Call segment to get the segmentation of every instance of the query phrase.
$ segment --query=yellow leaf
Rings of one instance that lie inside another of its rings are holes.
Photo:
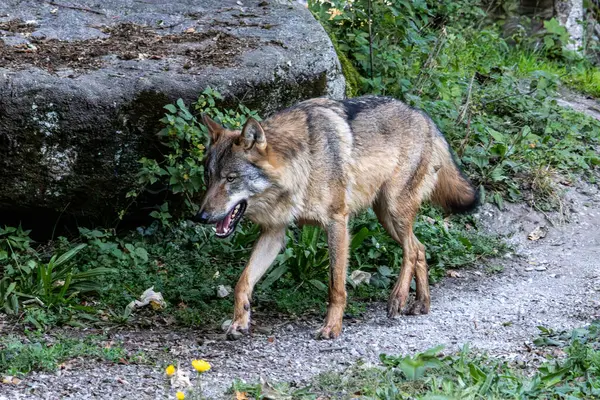
[[[237,400],[248,400],[247,394],[246,392],[242,392],[236,391],[235,394],[236,397],[234,398]]]

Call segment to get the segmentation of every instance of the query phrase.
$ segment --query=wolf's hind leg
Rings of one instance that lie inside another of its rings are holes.
[[[398,280],[392,290],[388,303],[388,317],[392,318],[404,312],[408,314],[428,314],[430,303],[430,298],[427,267],[425,256],[425,249],[413,233],[413,223],[418,210],[419,202],[413,200],[411,206],[410,196],[391,196],[384,190],[373,206],[380,222],[393,239],[403,247],[403,260]],[[409,296],[410,283],[414,275],[416,279],[416,295],[415,302],[408,310],[404,310]],[[395,200],[400,198],[404,200]]]
[[[269,268],[282,248],[284,243],[286,227],[276,229],[264,230],[261,234],[254,246],[253,250],[247,265],[240,277],[234,291],[234,315],[232,323],[227,332],[227,336],[232,340],[241,334],[248,334],[250,326],[250,301],[254,286],[261,278]]]
[[[429,313],[430,305],[430,293],[428,272],[428,268],[426,260],[425,246],[417,239],[415,235],[411,231],[411,243],[412,251],[417,255],[413,257],[416,260],[415,267],[416,295],[413,303],[405,312],[410,315],[417,315]]]

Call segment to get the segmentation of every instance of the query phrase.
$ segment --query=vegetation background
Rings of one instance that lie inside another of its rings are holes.
[[[330,36],[342,64],[349,97],[370,93],[393,96],[427,112],[446,135],[464,171],[481,189],[483,200],[502,208],[506,202],[526,202],[539,211],[561,210],[562,204],[559,183],[583,179],[596,184],[600,122],[577,111],[559,106],[556,100],[568,89],[593,97],[600,96],[597,36],[587,35],[582,48],[569,51],[570,36],[555,18],[543,20],[519,15],[519,1],[449,0],[324,1],[310,0],[308,6]],[[182,326],[206,330],[217,329],[233,308],[229,287],[234,285],[258,233],[257,227],[245,222],[230,240],[217,240],[209,227],[194,225],[185,219],[197,210],[195,201],[204,189],[202,161],[208,133],[197,117],[203,111],[229,128],[240,128],[248,116],[261,117],[241,104],[235,109],[220,109],[221,94],[208,87],[194,104],[165,104],[162,159],[141,159],[138,184],[127,195],[131,204],[120,217],[136,206],[136,197],[148,191],[164,193],[164,201],[149,213],[154,221],[133,231],[120,231],[118,223],[109,227],[81,227],[77,237],[55,237],[44,243],[35,243],[21,227],[0,228],[0,310],[31,338],[29,344],[13,338],[0,338],[0,372],[25,373],[33,369],[54,369],[58,361],[78,352],[113,360],[124,356],[119,353],[106,354],[67,340],[62,350],[47,354],[39,334],[55,327]],[[359,375],[352,384],[375,388],[370,393],[377,398],[400,398],[403,390],[421,394],[442,389],[450,393],[466,390],[461,398],[546,396],[550,398],[598,394],[598,331],[590,328],[569,342],[566,361],[541,368],[525,387],[524,378],[501,363],[469,355],[467,350],[456,358],[438,358],[436,350],[409,358],[382,357],[384,369]],[[328,257],[325,235],[319,228],[289,228],[288,245],[256,291],[253,307],[290,318],[322,313],[325,307]],[[426,244],[431,283],[437,282],[451,270],[473,266],[507,250],[501,238],[485,235],[472,215],[445,219],[439,211],[426,206],[418,217],[415,234]],[[350,274],[359,269],[372,275],[368,285],[349,278],[349,313],[360,313],[369,302],[385,299],[398,271],[402,253],[369,211],[352,220]],[[165,308],[133,311],[128,305],[150,287],[164,296]],[[585,28],[592,31],[599,6],[587,0]],[[427,370],[441,367],[443,372],[425,379]],[[562,383],[569,389],[549,393]],[[319,388],[327,392],[336,379]],[[245,388],[259,397],[260,389]]]

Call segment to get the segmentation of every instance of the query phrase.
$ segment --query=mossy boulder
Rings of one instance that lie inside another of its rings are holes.
[[[189,105],[205,87],[213,87],[224,95],[228,104],[242,102],[266,115],[304,99],[319,96],[344,97],[345,85],[341,67],[331,42],[321,26],[304,6],[290,1],[176,0],[165,2],[141,2],[130,0],[78,1],[77,5],[34,1],[6,0],[0,3],[0,188],[0,221],[14,223],[23,220],[30,226],[52,228],[59,218],[69,218],[111,226],[126,202],[124,195],[132,186],[141,156],[155,156],[162,150],[156,140],[164,105],[182,97]]]

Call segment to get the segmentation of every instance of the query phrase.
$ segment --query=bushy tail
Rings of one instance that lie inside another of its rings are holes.
[[[449,146],[441,134],[435,140],[434,152],[438,161],[441,166],[437,173],[437,181],[431,196],[431,201],[435,204],[443,208],[446,212],[455,213],[466,213],[472,211],[478,206],[479,200],[479,192],[463,174],[454,160]]]

